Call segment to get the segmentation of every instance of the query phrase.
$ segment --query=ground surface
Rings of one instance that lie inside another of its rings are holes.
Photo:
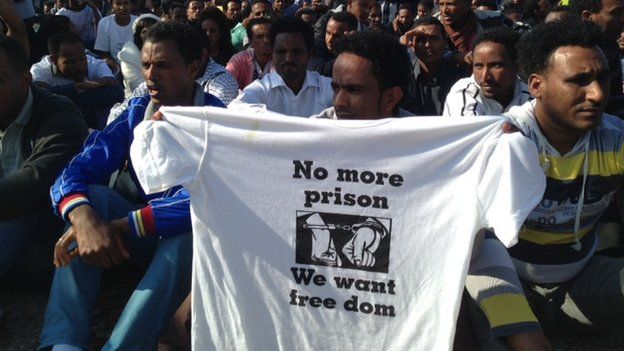
[[[0,319],[0,351],[10,351],[35,350],[37,345],[47,301],[47,292],[35,292],[13,287],[0,286],[0,308],[8,311]],[[105,341],[131,292],[133,286],[137,284],[140,275],[137,271],[116,269],[104,275],[103,290],[98,302],[94,318],[92,350],[99,350]],[[556,350],[591,351],[614,350],[624,350],[624,325],[621,331],[588,335],[553,335],[548,337]]]

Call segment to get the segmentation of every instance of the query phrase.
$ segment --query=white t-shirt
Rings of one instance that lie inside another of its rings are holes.
[[[52,63],[49,55],[45,55],[38,63],[32,65],[30,71],[34,82],[42,82],[50,86],[55,86],[75,83],[75,81],[60,74],[57,68]],[[87,73],[86,80],[96,80],[107,77],[114,77],[109,67],[104,60],[98,59],[90,55],[86,55],[87,61]]]
[[[117,24],[114,18],[114,15],[110,15],[101,19],[98,25],[97,34],[94,49],[97,50],[110,53],[112,58],[118,62],[120,62],[118,54],[127,42],[133,39],[132,25],[137,16],[131,15],[131,21],[125,26],[121,26]]]
[[[365,121],[287,118],[270,115],[247,116],[227,109],[162,108],[166,121],[141,123],[136,129],[130,155],[143,188],[152,193],[180,183],[190,191],[193,227],[192,342],[194,350],[442,350],[451,349],[459,306],[475,234],[481,227],[493,227],[505,245],[512,245],[527,214],[540,200],[546,183],[535,146],[519,133],[501,134],[502,118],[494,117],[460,120],[422,117]]]
[[[77,32],[86,45],[92,43],[95,38],[95,30],[94,15],[92,10],[89,6],[85,6],[83,10],[79,11],[75,11],[65,8],[60,9],[55,15],[62,15],[68,17],[75,28]]]

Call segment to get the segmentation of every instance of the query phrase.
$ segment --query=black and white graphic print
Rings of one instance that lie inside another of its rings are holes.
[[[297,211],[296,254],[296,263],[331,266],[387,273],[389,264],[390,250],[391,226],[392,220],[387,218],[359,216],[342,214],[302,211]]]

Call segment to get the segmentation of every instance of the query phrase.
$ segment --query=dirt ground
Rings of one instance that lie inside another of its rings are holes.
[[[14,287],[0,286],[0,309],[5,310],[5,315],[0,317],[0,351],[10,351],[35,350],[37,346],[47,299],[47,292],[35,292]],[[107,338],[111,331],[115,321],[119,315],[134,286],[138,283],[140,273],[136,270],[126,268],[109,271],[104,275],[103,290],[98,302],[94,317],[93,336],[90,350],[99,350]],[[586,335],[550,335],[549,338],[556,350],[586,351],[619,350],[624,350],[624,325],[620,332],[608,332]]]

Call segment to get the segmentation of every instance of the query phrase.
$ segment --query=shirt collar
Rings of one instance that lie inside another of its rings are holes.
[[[302,91],[308,87],[321,87],[319,80],[317,76],[313,75],[311,71],[306,71],[306,75],[302,86],[300,91]],[[273,87],[283,86],[290,89],[286,84],[280,75],[276,72],[271,72],[270,77],[271,83]]]

